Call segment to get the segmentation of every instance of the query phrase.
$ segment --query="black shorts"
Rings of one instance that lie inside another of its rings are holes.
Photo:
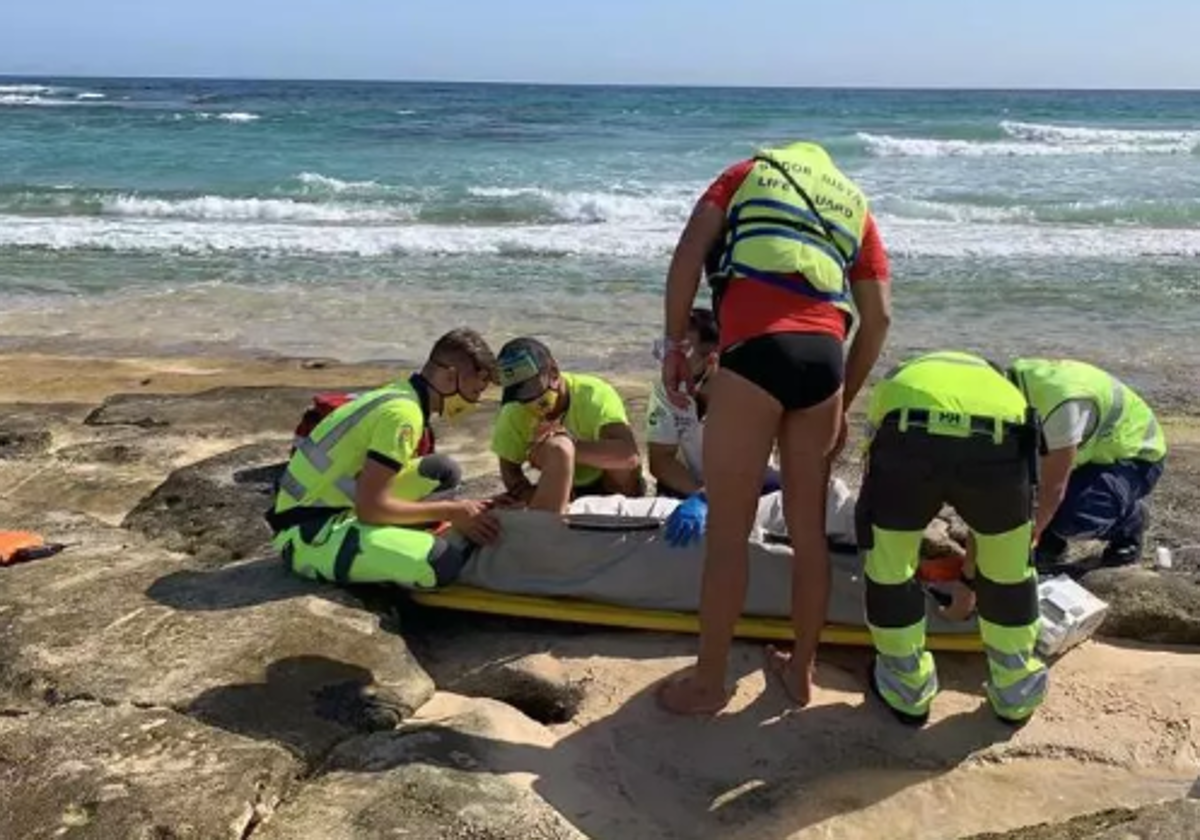
[[[810,408],[833,396],[844,383],[844,367],[843,342],[832,336],[819,333],[776,333],[755,337],[729,347],[721,354],[719,365],[757,385],[778,401],[785,411]]]

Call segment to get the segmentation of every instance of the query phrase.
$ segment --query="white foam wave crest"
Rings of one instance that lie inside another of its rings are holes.
[[[129,217],[202,220],[209,221],[254,221],[322,223],[374,223],[411,221],[415,216],[413,208],[400,205],[379,206],[302,202],[286,199],[232,198],[209,196],[180,200],[170,200],[132,196],[119,196],[102,202],[102,210],[105,214]]]
[[[448,226],[421,224],[374,226],[327,224],[317,232],[305,226],[256,219],[254,223],[181,219],[0,216],[0,247],[33,247],[59,250],[92,249],[164,253],[258,252],[282,255],[351,255],[369,257],[393,255],[437,256],[444,255],[601,257],[639,260],[668,258],[678,235],[678,226],[668,225],[655,229],[639,224],[609,224],[572,227],[559,224],[515,226]],[[983,223],[967,225],[945,221],[908,219],[882,214],[879,223],[890,252],[896,256],[955,258],[1011,258],[1122,259],[1182,257],[1200,258],[1200,229],[1123,228],[1093,229],[1081,227]]]
[[[878,213],[889,214],[895,217],[973,223],[979,222],[992,223],[1035,221],[1034,211],[1027,207],[1003,207],[960,204],[890,195],[881,195],[872,202]]]
[[[909,257],[966,258],[1047,258],[1130,260],[1144,258],[1200,257],[1200,229],[1133,228],[1065,226],[982,223],[965,225],[958,222],[904,218],[880,214],[879,224],[890,254]]]
[[[0,94],[42,94],[53,93],[61,89],[59,88],[38,84],[11,84],[7,85],[0,85]]]
[[[253,122],[262,119],[260,115],[247,112],[223,112],[219,113],[203,112],[196,112],[196,118],[203,120],[215,119],[233,123],[244,123]]]
[[[687,219],[695,199],[695,192],[683,192],[669,187],[653,196],[595,192],[561,192],[530,187],[513,188],[499,187],[472,187],[467,191],[477,198],[502,199],[522,198],[535,200],[548,208],[554,216],[568,222],[592,224],[617,222],[640,223],[657,226],[670,223],[676,226]]]
[[[0,106],[25,106],[42,107],[63,106],[76,104],[75,100],[69,100],[43,96],[39,94],[7,93],[0,93]]]
[[[72,89],[35,84],[15,84],[13,85],[0,85],[0,106],[17,106],[38,107],[67,106],[99,101],[107,98],[105,94],[91,91],[76,92],[71,98],[63,98],[71,93]]]
[[[1016,157],[1106,155],[1190,155],[1200,144],[1200,132],[1176,131],[1141,131],[1110,129],[1098,129],[1005,122],[1000,127],[1013,139],[976,141],[972,140],[901,137],[858,132],[856,137],[865,144],[869,153],[879,157]]]
[[[1000,121],[1000,128],[1006,134],[1017,139],[1060,144],[1131,143],[1141,143],[1153,145],[1184,143],[1194,146],[1200,142],[1200,130],[1157,130],[1100,128],[1081,126],[1069,126],[1011,121]]]
[[[383,190],[383,186],[374,180],[364,181],[347,181],[313,172],[303,172],[296,176],[297,180],[306,187],[315,190],[336,193],[365,193]]]
[[[204,222],[188,220],[116,219],[77,217],[56,218],[0,216],[0,247],[36,247],[56,250],[103,249],[127,252],[178,253],[253,252],[287,255],[348,255],[368,257],[399,255],[591,256],[637,258],[668,255],[679,231],[648,232],[637,227],[605,226],[572,229],[557,225],[523,226],[444,226],[423,224],[367,227],[328,224],[317,231],[300,225],[271,223]]]

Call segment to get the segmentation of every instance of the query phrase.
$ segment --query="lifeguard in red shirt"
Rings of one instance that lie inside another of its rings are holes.
[[[678,242],[667,278],[662,377],[669,396],[690,385],[686,326],[702,273],[708,270],[719,327],[719,364],[711,385],[703,453],[706,489],[681,504],[668,524],[668,538],[680,545],[707,529],[707,547],[701,601],[699,658],[691,673],[663,685],[658,698],[667,709],[683,714],[714,713],[727,704],[726,667],[735,624],[745,599],[749,537],[767,460],[778,439],[787,524],[796,558],[793,609],[795,643],[791,651],[770,651],[771,662],[800,706],[808,704],[818,638],[825,618],[829,586],[829,561],[823,524],[829,468],[845,440],[845,414],[879,356],[890,324],[889,269],[886,252],[862,190],[838,169],[822,146],[797,143],[764,151],[727,169],[702,195]],[[857,326],[848,356],[843,347],[856,321]]]

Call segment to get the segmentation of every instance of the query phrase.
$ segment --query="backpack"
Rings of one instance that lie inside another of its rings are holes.
[[[341,392],[325,392],[316,394],[312,397],[312,404],[306,409],[294,431],[295,442],[308,437],[320,422],[339,407],[355,399],[357,394]]]

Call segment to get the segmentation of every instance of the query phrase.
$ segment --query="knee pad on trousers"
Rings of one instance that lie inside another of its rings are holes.
[[[462,482],[462,469],[458,462],[446,455],[439,453],[435,453],[421,458],[418,464],[418,471],[425,478],[437,484],[435,492],[444,492],[458,487]]]
[[[452,544],[442,537],[437,537],[429,554],[428,562],[433,569],[436,577],[436,586],[441,587],[451,584],[458,578],[471,554],[474,547],[470,544],[460,546]]]
[[[977,610],[980,618],[1003,627],[1023,627],[1031,625],[1038,621],[1040,614],[1038,600],[1037,579],[1032,575],[1019,583],[1001,584],[991,580],[979,573],[976,580]]]

